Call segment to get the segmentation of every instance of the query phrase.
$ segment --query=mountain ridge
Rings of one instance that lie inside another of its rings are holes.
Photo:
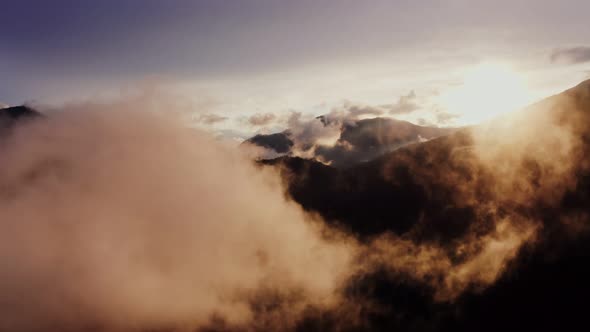
[[[337,140],[332,145],[317,143],[298,144],[296,136],[288,129],[282,132],[267,135],[259,134],[243,142],[272,150],[278,154],[293,155],[306,155],[313,154],[315,159],[321,162],[342,168],[350,167],[361,162],[368,161],[386,153],[408,145],[447,135],[458,129],[454,128],[441,128],[416,125],[410,122],[391,118],[376,117],[372,118],[343,121],[337,128],[339,132]],[[325,127],[334,126],[322,116],[315,118]]]

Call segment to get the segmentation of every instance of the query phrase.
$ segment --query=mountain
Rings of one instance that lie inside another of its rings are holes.
[[[297,135],[293,135],[289,129],[283,132],[267,135],[256,135],[245,142],[269,149],[281,154],[298,154],[293,149],[298,146],[307,154],[312,153],[315,159],[339,168],[346,168],[362,162],[366,162],[386,153],[408,145],[425,141],[452,133],[455,129],[418,126],[406,121],[402,121],[389,118],[378,118],[342,121],[337,129],[340,133],[334,145],[327,145],[315,142],[311,145],[306,142],[301,142]],[[314,120],[331,130],[333,125],[324,118],[320,116]]]
[[[328,166],[313,160],[285,157],[262,162],[263,167],[277,167],[287,186],[287,195],[311,212],[320,214],[328,223],[344,229],[367,244],[386,233],[423,248],[440,248],[451,257],[451,266],[462,268],[470,264],[469,255],[486,255],[486,249],[495,248],[480,268],[491,266],[503,246],[516,238],[503,234],[505,229],[532,230],[535,235],[522,243],[512,259],[501,261],[505,271],[484,288],[471,287],[452,301],[437,301],[431,286],[417,281],[400,272],[393,273],[386,268],[361,276],[351,283],[350,301],[373,303],[373,307],[360,314],[364,330],[437,331],[557,330],[573,330],[587,325],[585,309],[590,293],[590,196],[590,81],[585,81],[576,87],[532,105],[521,111],[503,116],[481,125],[458,130],[449,135],[395,150],[368,162],[345,169]],[[494,247],[486,245],[484,239],[493,239]],[[326,325],[326,319],[318,319]]]
[[[336,167],[347,167],[362,162],[366,162],[386,153],[411,144],[425,141],[452,133],[455,130],[451,128],[442,128],[418,126],[406,121],[402,121],[389,118],[373,118],[360,120],[350,123],[345,123],[342,127],[339,139],[334,146],[327,146],[321,145],[317,147],[315,151],[316,157],[331,164]]]
[[[18,120],[18,119],[31,117],[40,116],[40,113],[31,108],[27,106],[21,105],[23,106],[16,106],[12,107],[0,108],[0,121]]]
[[[34,118],[41,116],[41,114],[31,108],[27,106],[16,106],[14,107],[8,107],[0,109],[0,133],[13,126],[16,122],[25,121],[29,119]]]
[[[309,210],[318,211],[329,220],[339,220],[348,225],[359,225],[357,231],[369,235],[387,230],[402,232],[417,219],[418,211],[424,211],[427,203],[431,205],[447,199],[446,191],[457,189],[448,187],[447,179],[451,178],[458,184],[489,180],[492,175],[482,168],[496,166],[482,163],[475,150],[481,147],[499,149],[505,145],[507,150],[526,148],[531,153],[542,151],[547,152],[541,144],[561,143],[562,137],[551,135],[563,135],[566,130],[579,142],[571,157],[576,158],[573,172],[585,171],[587,155],[590,120],[590,80],[568,91],[540,102],[512,115],[512,120],[505,116],[483,125],[457,130],[449,135],[418,144],[404,147],[382,155],[375,159],[344,170],[329,166],[314,160],[291,157],[283,157],[262,162],[267,165],[276,165],[285,176],[294,177],[289,183],[289,192],[291,196]],[[554,166],[545,160],[534,160],[545,156],[526,155],[513,166],[518,170]],[[516,162],[507,156],[498,154],[496,162]],[[340,140],[349,140],[351,134],[344,129]],[[358,212],[348,202],[356,202],[364,208]],[[436,213],[440,218],[454,210],[448,209]],[[377,213],[381,217],[368,218],[364,213]],[[549,121],[557,123],[559,127],[546,128]],[[370,137],[357,130],[362,139],[370,141]],[[375,146],[375,141],[357,145]],[[533,182],[540,179],[531,178],[525,180]],[[362,230],[375,227],[374,231]],[[485,131],[485,137],[477,138]],[[539,118],[543,118],[545,122],[539,123]],[[433,131],[434,135],[442,132]],[[370,119],[377,122],[381,119]],[[431,130],[438,128],[425,128]]]
[[[286,132],[279,132],[281,133],[267,134],[258,134],[248,139],[243,143],[250,144],[268,149],[280,154],[285,154],[290,152],[293,146],[293,141],[289,138],[289,134]]]

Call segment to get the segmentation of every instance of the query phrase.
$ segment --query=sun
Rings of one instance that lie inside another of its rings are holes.
[[[439,97],[439,104],[448,112],[458,116],[457,122],[464,125],[480,123],[501,114],[513,111],[523,107],[533,101],[532,95],[523,76],[506,65],[501,64],[485,63],[467,69],[462,72],[462,80],[461,84],[442,93]]]

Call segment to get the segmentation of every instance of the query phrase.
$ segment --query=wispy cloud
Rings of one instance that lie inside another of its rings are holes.
[[[575,64],[589,62],[590,60],[590,46],[576,46],[578,47],[560,48],[553,51],[550,57],[551,62],[556,63]]]
[[[401,96],[396,104],[386,105],[389,113],[394,115],[407,114],[417,110],[420,108],[416,100],[416,93],[412,90],[406,95]]]
[[[208,114],[202,114],[197,117],[196,116],[196,121],[203,124],[210,125],[226,121],[228,118],[226,117],[211,113],[206,113]]]
[[[267,125],[271,123],[276,119],[276,115],[273,113],[258,113],[249,117],[247,120],[248,123],[253,126],[262,126]]]

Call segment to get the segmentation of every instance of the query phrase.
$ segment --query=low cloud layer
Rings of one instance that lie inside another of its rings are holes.
[[[287,198],[281,183],[299,186],[313,178],[306,166],[302,174],[287,174],[283,168],[259,167],[236,149],[226,146],[207,134],[187,128],[177,117],[142,108],[143,103],[72,104],[17,124],[0,141],[0,212],[3,217],[0,238],[0,331],[77,331],[86,329],[99,331],[188,330],[210,327],[222,330],[285,331],[300,329],[311,319],[330,321],[324,330],[364,329],[364,314],[384,310],[358,290],[380,270],[391,280],[425,287],[429,303],[453,303],[465,293],[489,288],[508,271],[523,248],[547,241],[548,229],[572,229],[572,234],[587,231],[588,212],[562,213],[562,199],[576,188],[579,174],[588,174],[587,141],[587,113],[577,111],[590,94],[587,84],[577,92],[551,99],[521,113],[507,116],[473,130],[463,130],[445,138],[419,145],[363,170],[359,178],[353,173],[324,173],[313,194],[334,193],[334,196],[311,196],[312,202],[327,200],[358,212],[363,207],[363,218],[344,233]],[[370,203],[381,198],[399,216],[414,206],[400,206],[398,201],[412,195],[419,212],[405,229],[382,231],[363,238],[354,229],[373,222],[387,227],[404,222],[370,210]],[[301,126],[292,136],[330,138],[323,130],[359,124],[332,114],[307,126],[301,115],[294,114],[290,121]],[[357,145],[367,144],[363,135],[346,139]],[[407,313],[394,308],[385,315],[399,318]],[[359,189],[366,185],[375,196],[365,196]],[[443,218],[452,209],[466,212]]]
[[[416,243],[387,234],[364,244],[326,226],[321,220],[304,213],[298,205],[285,199],[279,179],[272,170],[255,167],[245,156],[205,134],[186,128],[174,118],[151,112],[138,112],[112,104],[74,105],[16,125],[1,143],[0,211],[4,217],[0,245],[0,291],[3,295],[0,311],[0,330],[23,331],[99,329],[104,330],[194,329],[207,326],[246,327],[256,330],[289,330],[297,326],[309,308],[338,314],[346,324],[362,324],[355,315],[365,305],[345,296],[343,290],[356,278],[383,266],[434,288],[439,300],[451,301],[471,284],[487,285],[493,282],[531,233],[526,229],[515,229],[512,223],[501,223],[488,236],[464,240],[470,255],[459,264],[452,262],[444,248]]]
[[[177,117],[142,109],[140,101],[135,109],[129,101],[111,104],[75,104],[56,110],[45,110],[45,116],[17,123],[0,142],[0,161],[5,166],[0,173],[0,211],[4,217],[0,237],[0,292],[3,296],[0,306],[0,330],[27,331],[99,329],[110,331],[164,329],[182,330],[221,325],[225,329],[235,327],[279,331],[294,329],[309,309],[331,312],[340,306],[351,324],[358,324],[353,313],[361,308],[342,293],[352,276],[371,270],[382,259],[396,265],[399,260],[414,259],[384,252],[405,243],[397,239],[365,245],[327,226],[318,218],[307,214],[295,203],[285,199],[279,178],[273,170],[257,168],[246,156],[206,134],[187,128]],[[367,253],[374,259],[358,262]]]
[[[0,330],[13,331],[104,329],[138,330],[160,328],[194,328],[208,323],[216,314],[229,324],[251,324],[253,313],[250,304],[258,289],[297,295],[285,315],[294,316],[307,304],[328,305],[333,301],[339,278],[346,270],[350,252],[345,243],[333,244],[320,236],[321,225],[308,216],[294,203],[286,201],[274,174],[259,171],[244,156],[204,134],[188,129],[172,118],[113,105],[70,105],[59,112],[48,112],[46,118],[24,123],[13,129],[12,135],[0,141],[0,196],[0,212],[3,216],[0,238]],[[288,320],[267,316],[267,323],[277,329],[288,328]],[[263,295],[256,303],[264,304]]]
[[[467,232],[458,241],[446,246],[445,252],[456,256],[454,261],[444,257],[435,249],[411,249],[418,256],[431,261],[431,265],[446,272],[443,278],[432,278],[432,269],[426,273],[426,280],[435,284],[438,298],[453,297],[471,284],[492,285],[523,245],[532,244],[547,236],[546,230],[561,226],[562,231],[571,227],[568,223],[574,217],[581,224],[588,224],[589,213],[581,213],[574,209],[570,211],[563,204],[565,197],[575,195],[578,189],[583,196],[585,188],[577,188],[583,174],[588,174],[588,142],[585,138],[589,130],[587,110],[590,105],[590,82],[584,83],[560,95],[544,100],[521,111],[499,117],[488,123],[464,131],[460,135],[449,138],[451,150],[447,151],[444,144],[432,144],[420,151],[433,166],[421,165],[415,160],[410,162],[412,175],[432,189],[437,187],[450,188],[448,200],[460,207],[469,209],[473,214],[468,220]],[[394,174],[397,164],[392,162],[384,172],[393,181],[397,181]],[[461,140],[472,141],[467,145],[462,147]],[[420,267],[410,266],[411,271],[419,271]],[[464,255],[468,260],[456,259]],[[402,262],[401,269],[407,268]]]

